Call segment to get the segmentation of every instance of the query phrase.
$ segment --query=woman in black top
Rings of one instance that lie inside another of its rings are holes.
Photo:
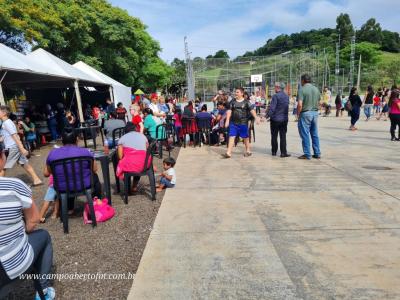
[[[350,92],[349,99],[350,102],[352,106],[352,109],[350,114],[351,116],[351,125],[349,129],[354,131],[358,129],[355,126],[356,122],[359,120],[360,114],[360,109],[362,105],[362,101],[360,97],[357,93],[357,88],[355,87],[353,87]]]
[[[372,111],[373,105],[374,90],[373,89],[371,85],[370,84],[367,88],[367,91],[365,95],[364,102],[364,112],[367,118],[366,121],[367,121],[370,119]]]

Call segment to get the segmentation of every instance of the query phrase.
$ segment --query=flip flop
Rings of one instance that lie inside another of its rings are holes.
[[[33,184],[32,183],[31,187],[35,187],[40,186],[45,184],[42,182],[41,183]]]
[[[220,155],[223,157],[221,158],[228,159],[232,157],[226,153]]]
[[[242,155],[245,157],[249,157],[253,154],[251,152],[247,152]]]

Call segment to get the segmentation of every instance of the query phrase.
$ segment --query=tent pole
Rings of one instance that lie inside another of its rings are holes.
[[[7,70],[1,78],[0,81],[0,104],[2,105],[6,105],[4,96],[2,86],[2,82],[4,79],[7,73]]]
[[[2,105],[6,105],[5,102],[3,91],[1,82],[0,84],[0,104]]]
[[[79,115],[80,123],[83,123],[84,121],[84,119],[82,107],[81,97],[79,89],[78,81],[76,80],[75,79],[74,84],[75,90],[77,102],[78,110]]]
[[[110,99],[114,105],[115,106],[114,96],[113,92],[113,88],[110,84],[109,89]]]

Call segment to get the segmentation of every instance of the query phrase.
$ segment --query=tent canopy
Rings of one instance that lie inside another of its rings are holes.
[[[71,65],[42,49],[38,49],[26,55],[18,52],[0,43],[0,80],[3,79],[1,83],[6,86],[22,86],[26,88],[65,87],[72,87],[76,79],[80,86],[98,86],[107,85],[106,83],[88,75],[75,68]]]
[[[57,75],[57,76],[69,78],[73,80],[77,80],[80,86],[92,86],[105,85],[104,82],[81,71],[70,64],[55,56],[43,49],[40,48],[26,55],[30,61],[35,61],[39,64],[45,69],[49,70],[49,73]]]
[[[141,89],[137,89],[134,94],[135,95],[143,95],[144,93]]]
[[[70,78],[63,76],[52,74],[45,68],[41,65],[34,61],[27,58],[27,56],[12,49],[0,43],[0,80],[3,79],[1,83],[8,85],[17,85],[20,83],[25,85],[27,83],[38,83],[47,81],[52,82],[56,81],[63,82],[69,82]]]
[[[80,61],[72,65],[76,68],[90,76],[99,80],[100,80],[106,84],[112,86],[114,99],[114,104],[117,104],[119,102],[123,103],[124,107],[128,108],[131,103],[131,88],[124,85],[110,77],[104,74],[92,67],[81,61]]]

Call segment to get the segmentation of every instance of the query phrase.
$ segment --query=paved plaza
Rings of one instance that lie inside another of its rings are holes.
[[[400,299],[400,193],[399,182],[400,158],[399,154],[400,142],[390,142],[388,129],[389,122],[360,120],[357,133],[348,131],[349,122],[347,118],[320,118],[319,124],[323,159],[307,161],[296,159],[301,153],[301,143],[297,133],[297,122],[289,122],[288,149],[293,157],[284,159],[270,156],[269,123],[261,123],[256,129],[256,142],[253,146],[253,157],[247,158],[242,157],[243,145],[236,147],[232,159],[219,159],[225,149],[216,147],[188,148],[181,150],[176,168],[178,179],[176,189],[167,190],[142,258],[128,299],[328,299]]]

